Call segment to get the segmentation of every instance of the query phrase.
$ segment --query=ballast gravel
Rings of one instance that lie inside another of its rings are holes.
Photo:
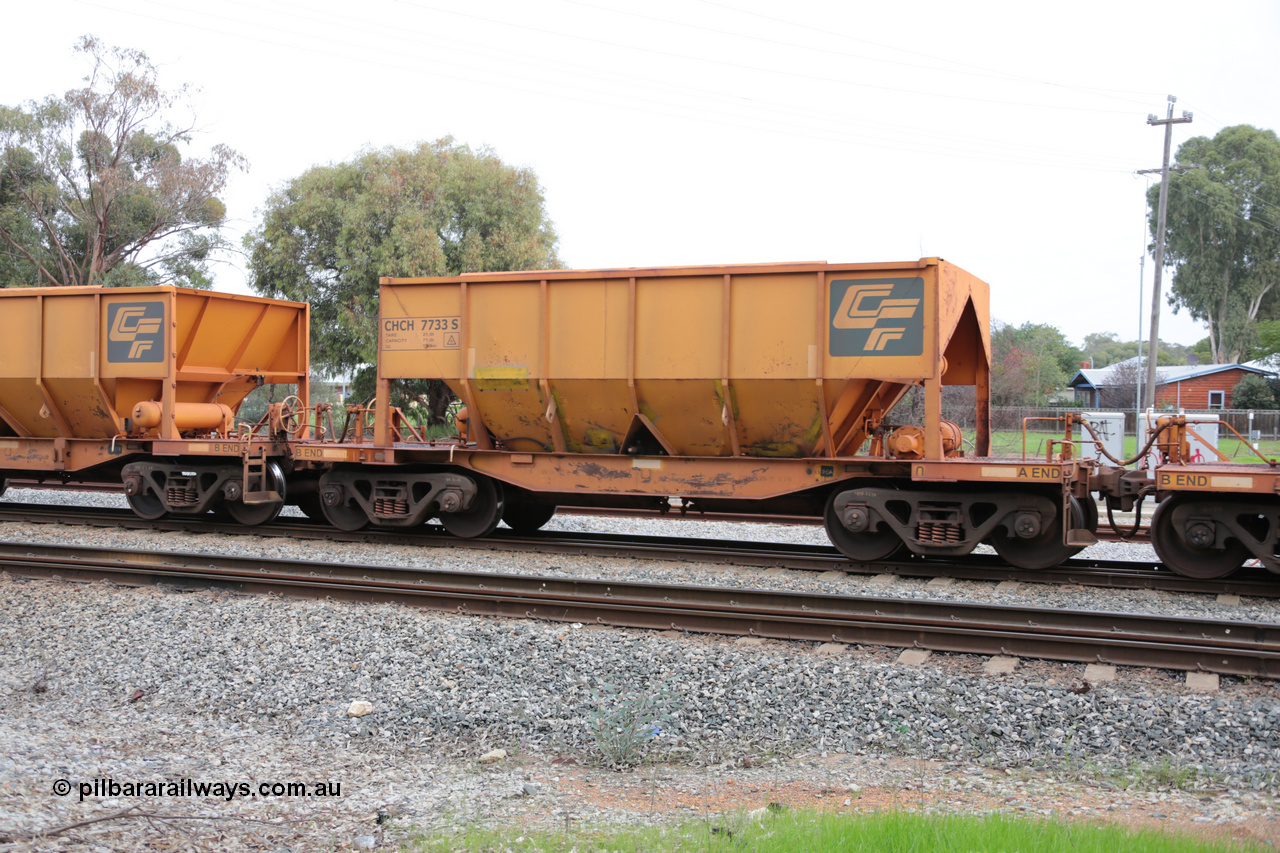
[[[390,849],[419,833],[478,823],[543,828],[701,819],[721,808],[757,808],[771,801],[855,811],[877,805],[946,810],[1000,810],[1202,828],[1259,841],[1280,837],[1274,798],[1280,786],[1280,690],[1273,681],[1225,678],[1217,693],[1192,693],[1180,673],[1122,668],[1115,682],[1087,683],[1081,665],[1025,661],[1009,676],[985,676],[978,656],[934,655],[919,667],[899,666],[894,649],[725,638],[466,616],[379,605],[21,579],[3,575],[0,582],[0,850],[233,849]],[[940,590],[915,582],[619,559],[115,530],[57,525],[2,524],[0,540],[79,543],[141,551],[183,551],[741,586],[1148,611],[1276,623],[1279,606],[1254,599],[1230,608],[1210,596],[1138,593],[1030,584],[997,592],[996,584],[958,583]],[[640,768],[622,772],[603,768],[592,725],[618,723],[640,700],[653,699],[658,730],[646,724]],[[645,522],[560,517],[554,526],[630,532],[661,523],[661,534],[732,538],[749,525],[688,528],[706,522]],[[113,500],[110,496],[10,491],[3,501]],[[335,795],[301,796],[272,786],[338,784]],[[820,531],[782,527],[777,534],[822,540]],[[114,815],[43,839],[37,833]],[[193,793],[192,785],[220,783],[222,793]]]
[[[251,535],[194,534],[94,528],[78,528],[77,541],[87,545],[132,550],[192,552],[281,559],[310,559],[324,562],[569,577],[850,595],[965,601],[1074,610],[1124,611],[1191,618],[1280,623],[1280,601],[1245,598],[1238,605],[1219,601],[1216,595],[1174,594],[1156,590],[1111,590],[1071,585],[958,581],[947,587],[929,586],[927,580],[868,575],[730,566],[702,563],[503,552],[435,545],[382,545],[286,539]],[[716,540],[764,541],[829,546],[824,530],[815,526],[709,522],[690,519],[635,519],[558,515],[543,529],[551,531],[680,537],[693,541]],[[0,497],[0,501],[128,508],[122,495],[14,489]],[[1103,542],[1082,551],[1081,558],[1151,562],[1157,560],[1150,545]],[[60,527],[0,524],[0,538],[10,541],[58,542],[65,538]],[[284,512],[298,514],[291,506]]]

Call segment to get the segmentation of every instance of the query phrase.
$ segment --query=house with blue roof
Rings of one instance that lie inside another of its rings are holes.
[[[1252,374],[1270,378],[1276,372],[1257,363],[1243,364],[1221,364],[1172,365],[1157,367],[1156,409],[1191,409],[1210,410],[1231,408],[1231,391],[1244,376]],[[1145,371],[1135,357],[1104,368],[1081,368],[1068,384],[1073,389],[1076,403],[1093,408],[1134,408],[1137,404],[1136,393],[1139,375],[1145,382]]]

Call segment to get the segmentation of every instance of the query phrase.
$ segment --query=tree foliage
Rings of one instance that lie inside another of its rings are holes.
[[[1176,308],[1184,308],[1209,327],[1213,363],[1238,363],[1254,342],[1254,322],[1279,308],[1276,285],[1280,282],[1280,140],[1273,131],[1241,125],[1223,129],[1214,138],[1194,137],[1178,147],[1177,162],[1183,170],[1170,175],[1166,237],[1166,261],[1175,269],[1168,302]],[[1149,191],[1151,231],[1155,234],[1159,185]]]
[[[1071,379],[1083,358],[1083,353],[1068,342],[1062,332],[1053,326],[1028,322],[1019,327],[992,321],[992,404],[1002,406],[1029,406],[1044,405]]]
[[[448,137],[407,150],[389,149],[368,152],[350,162],[312,168],[270,195],[261,225],[246,237],[251,285],[261,294],[311,302],[313,363],[332,375],[355,375],[356,394],[372,393],[373,365],[376,359],[379,276],[445,276],[467,272],[558,268],[557,236],[546,214],[542,190],[532,170],[505,165],[490,149],[473,150]],[[442,412],[441,395],[421,384],[399,387],[397,405],[418,403]]]
[[[245,159],[225,145],[215,145],[208,158],[184,158],[180,150],[192,141],[193,126],[174,127],[165,118],[187,89],[166,92],[157,85],[157,70],[142,51],[107,46],[89,35],[77,47],[93,64],[83,87],[18,107],[0,107],[0,284],[85,285],[136,285],[166,283],[208,287],[208,266],[217,251],[227,246],[219,232],[227,214],[219,196],[232,168],[245,168]]]
[[[1255,328],[1255,344],[1249,354],[1251,360],[1267,360],[1274,365],[1280,362],[1276,357],[1280,355],[1280,320],[1264,320],[1258,322]]]
[[[1089,333],[1085,338],[1083,348],[1084,360],[1090,360],[1092,368],[1103,368],[1136,357],[1139,351],[1139,341],[1120,341],[1117,335],[1112,332]],[[1183,364],[1189,363],[1187,357],[1192,351],[1191,347],[1160,341],[1156,364],[1163,366]],[[1144,358],[1146,353],[1146,341],[1142,341],[1142,347]]]

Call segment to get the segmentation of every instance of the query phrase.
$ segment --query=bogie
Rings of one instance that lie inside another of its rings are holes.
[[[225,462],[186,458],[168,462],[158,458],[129,463],[123,467],[121,475],[125,494],[132,510],[143,519],[156,520],[171,514],[197,516],[211,513],[228,516],[243,525],[254,526],[269,522],[277,516],[284,504],[286,478],[279,463],[273,460],[264,465],[264,474],[268,488],[279,498],[246,504],[242,467]]]
[[[998,489],[980,486],[958,489],[927,488],[914,483],[882,484],[863,482],[831,492],[823,518],[833,545],[855,562],[884,560],[903,547],[922,556],[964,556],[982,541],[989,541],[1010,564],[1020,568],[1044,568],[1061,562],[1079,549],[1066,544],[1061,509],[1062,498],[1040,489]],[[1078,501],[1071,497],[1071,528],[1086,528],[1088,520]]]
[[[378,527],[405,528],[419,527],[430,518],[437,517],[450,533],[465,538],[488,535],[503,517],[502,485],[485,476],[456,470],[400,470],[380,468],[347,467],[329,471],[319,481],[319,499],[325,516],[334,526],[344,530],[357,530],[371,524]]]

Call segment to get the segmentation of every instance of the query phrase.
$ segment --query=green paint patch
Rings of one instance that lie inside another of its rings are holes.
[[[762,442],[742,448],[744,455],[762,457],[787,458],[797,458],[802,455],[800,448],[797,444],[788,442]]]
[[[810,424],[803,437],[805,442],[812,446],[816,444],[822,435],[823,419],[820,412],[815,411]]]
[[[612,433],[607,430],[598,428],[590,428],[584,432],[585,446],[594,452],[614,453],[617,449],[617,445]]]
[[[738,405],[736,389],[730,385],[728,397],[729,404],[734,420],[740,419],[740,413]],[[714,388],[714,394],[717,405],[723,409],[725,405],[725,398],[723,382],[719,379],[713,380]]]

